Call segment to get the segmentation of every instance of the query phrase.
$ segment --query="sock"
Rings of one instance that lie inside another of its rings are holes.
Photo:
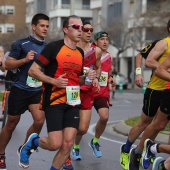
[[[39,146],[39,139],[41,138],[38,138],[34,140],[34,144],[36,148],[37,147]]]
[[[132,145],[134,144],[128,140],[130,139],[127,139],[126,143],[123,148],[123,151],[127,153],[129,153]]]
[[[50,170],[59,170],[55,168],[56,167],[51,166]]]
[[[142,155],[142,151],[138,149],[138,146],[135,150],[135,154],[139,154]]]
[[[158,144],[155,144],[150,147],[150,151],[154,154],[159,153],[158,150]]]
[[[73,148],[76,149],[80,149],[80,145],[78,145],[74,144]]]
[[[92,143],[95,144],[93,143],[98,143],[99,139],[95,137],[94,136]]]

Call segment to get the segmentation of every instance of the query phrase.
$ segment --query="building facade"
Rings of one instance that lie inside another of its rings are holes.
[[[25,23],[26,5],[26,1],[24,0],[0,0],[0,46],[5,46],[7,49],[7,46],[9,46],[18,32],[22,33],[21,32],[25,27]]]
[[[102,29],[108,31],[110,36],[110,41],[112,45],[116,47],[117,51],[112,49],[112,53],[115,58],[115,62],[118,58],[118,70],[126,76],[131,80],[130,76],[132,72],[134,72],[135,55],[144,47],[149,43],[157,39],[160,39],[167,36],[166,24],[167,24],[169,17],[170,6],[168,4],[168,0],[161,0],[163,1],[157,0],[91,0],[91,7],[93,11],[93,16],[94,30]]]
[[[90,8],[90,0],[26,0],[27,4],[26,21],[27,24],[29,24],[33,15],[38,12],[42,12],[46,14],[50,17],[50,27],[49,36],[52,38],[60,38],[63,36],[62,27],[63,20],[68,16],[71,15],[77,15],[83,18],[86,18],[90,20],[91,22],[92,18],[92,11]]]

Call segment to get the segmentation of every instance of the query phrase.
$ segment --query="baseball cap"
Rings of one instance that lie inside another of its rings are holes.
[[[109,39],[109,36],[107,32],[101,31],[99,32],[94,35],[94,39],[96,40],[102,37],[108,37]]]

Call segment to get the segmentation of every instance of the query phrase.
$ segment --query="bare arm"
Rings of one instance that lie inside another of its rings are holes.
[[[5,68],[8,70],[12,70],[18,68],[23,65],[29,62],[34,59],[34,54],[36,54],[36,52],[32,50],[29,52],[28,52],[27,56],[25,58],[21,59],[18,60],[12,57],[8,56],[6,61],[5,62]]]
[[[157,61],[158,58],[166,51],[168,47],[167,45],[167,41],[165,40],[160,40],[160,41],[156,43],[155,47],[152,49],[147,58],[145,64],[145,66],[152,68],[153,70],[158,69],[156,68],[160,65],[159,64]]]
[[[101,60],[102,52],[100,48],[98,47],[96,47],[96,76],[99,77],[100,77],[101,71]]]
[[[5,72],[5,68],[4,57],[4,50],[0,48],[0,60],[1,64],[0,69],[1,71]]]
[[[38,64],[34,62],[30,68],[28,73],[29,75],[30,76],[36,79],[45,83],[51,84],[60,88],[64,88],[66,87],[68,83],[68,79],[64,78],[63,77],[67,74],[64,74],[60,76],[56,79],[50,77],[46,75],[42,72],[41,71],[42,68]]]
[[[141,73],[139,74],[136,70],[135,83],[136,85],[141,88],[144,82],[144,79]],[[142,61],[142,56],[139,52],[136,57],[136,69],[140,69],[141,71]]]
[[[162,63],[163,64],[158,65],[160,66],[155,70],[155,75],[160,78],[167,81],[170,81],[170,72],[167,70],[170,69],[170,54],[169,54]]]

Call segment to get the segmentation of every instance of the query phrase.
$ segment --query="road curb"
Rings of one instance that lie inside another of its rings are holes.
[[[111,126],[113,131],[119,134],[126,136],[128,136],[129,133],[131,128],[130,126],[126,125],[124,121],[120,121],[120,122],[112,124],[112,126]],[[163,143],[167,144],[169,139],[169,135],[170,136],[168,133],[162,134],[163,133],[159,133],[156,138],[155,141],[157,143]],[[138,139],[141,139],[142,134],[141,134]]]

